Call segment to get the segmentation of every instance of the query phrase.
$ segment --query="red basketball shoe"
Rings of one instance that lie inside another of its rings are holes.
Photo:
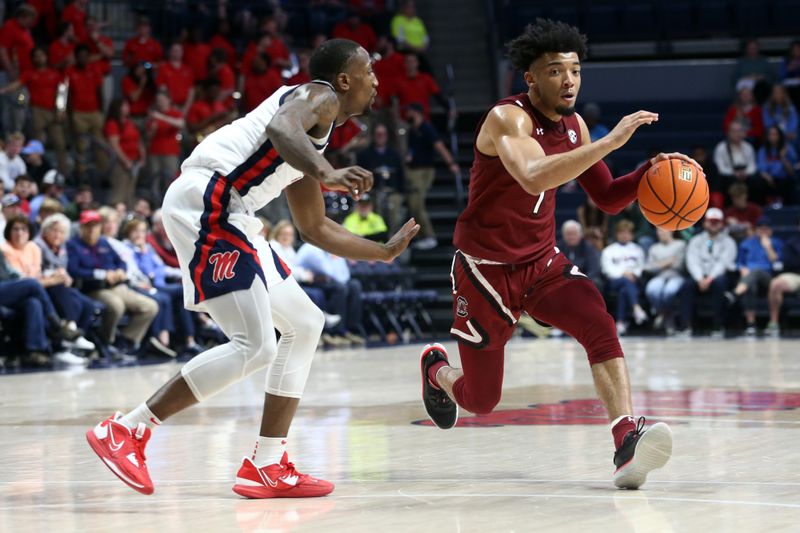
[[[134,431],[118,421],[122,417],[122,413],[118,412],[111,417],[105,420],[86,433],[86,438],[93,450],[103,462],[119,479],[138,492],[149,495],[153,493],[154,489],[145,461],[145,448],[152,432],[141,422]]]
[[[629,432],[625,437],[622,444],[614,456],[614,463],[617,468],[613,475],[613,482],[617,487],[629,489],[637,489],[645,482],[650,471],[663,467],[671,457],[673,444],[672,433],[668,425],[662,422],[657,423],[645,429],[645,416],[638,419],[636,430]]]
[[[245,457],[236,477],[236,483],[233,487],[234,492],[247,498],[257,499],[272,498],[296,498],[325,496],[333,491],[334,487],[332,483],[297,472],[293,463],[288,461],[288,455],[284,452],[280,462],[258,468],[249,458]]]

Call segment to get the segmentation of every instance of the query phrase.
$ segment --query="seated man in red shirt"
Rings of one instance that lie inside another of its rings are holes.
[[[731,185],[729,189],[729,195],[731,199],[731,205],[724,209],[724,213],[726,224],[730,226],[733,234],[731,236],[737,239],[747,237],[754,229],[758,220],[762,217],[763,211],[761,207],[752,202],[748,201],[748,189],[746,183],[738,182]]]
[[[96,140],[95,157],[96,165],[104,169],[107,163],[104,152],[100,147],[104,141],[102,133],[104,119],[101,110],[101,98],[100,91],[103,81],[102,77],[93,64],[89,63],[90,52],[86,44],[78,44],[75,49],[76,64],[66,70],[66,76],[69,81],[69,92],[68,107],[71,112],[73,132],[76,136],[76,147],[79,154],[78,173],[82,174],[86,169],[86,157],[88,149],[88,136]]]
[[[179,135],[185,124],[182,111],[173,106],[169,96],[166,92],[160,91],[156,97],[154,109],[150,112],[147,123],[147,135],[149,139],[148,167],[152,182],[151,191],[156,198],[162,197],[168,185],[178,174],[181,151]]]
[[[29,101],[31,111],[32,135],[34,139],[45,139],[51,143],[57,154],[59,169],[62,173],[66,171],[66,139],[64,129],[64,115],[63,110],[59,113],[56,108],[56,97],[59,85],[63,78],[62,74],[55,69],[48,66],[48,57],[43,48],[36,48],[32,53],[32,57],[34,68],[23,73],[19,79],[4,87],[0,88],[0,94],[5,94],[19,89],[23,85],[28,89],[30,97]]]
[[[252,60],[249,73],[245,75],[244,90],[244,95],[245,111],[252,111],[274,92],[283,85],[280,73],[276,69],[271,67],[271,58],[265,53],[255,54]]]
[[[122,56],[123,61],[127,66],[131,66],[141,62],[148,62],[154,64],[160,63],[164,56],[161,44],[151,36],[151,27],[149,19],[144,17],[139,17],[136,28],[136,35],[125,43]]]
[[[178,42],[174,42],[169,49],[169,60],[159,67],[156,79],[156,85],[162,90],[166,90],[173,104],[179,107],[184,115],[188,111],[194,99],[194,76],[191,68],[183,63],[183,58],[184,52],[182,44]]]
[[[356,10],[351,8],[348,13],[347,19],[336,24],[332,32],[332,37],[351,40],[358,43],[366,50],[371,53],[376,50],[377,37],[372,27],[362,21],[359,14]]]

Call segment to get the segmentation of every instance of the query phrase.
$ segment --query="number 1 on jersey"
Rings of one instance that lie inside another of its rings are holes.
[[[533,210],[533,214],[538,214],[541,205],[542,205],[546,191],[543,191],[539,196],[539,197],[535,206]]]

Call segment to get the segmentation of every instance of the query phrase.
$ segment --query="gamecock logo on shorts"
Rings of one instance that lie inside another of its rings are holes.
[[[234,268],[241,253],[237,250],[229,252],[222,252],[213,254],[209,258],[209,264],[213,265],[212,279],[215,284],[225,279],[231,279],[235,276]]]

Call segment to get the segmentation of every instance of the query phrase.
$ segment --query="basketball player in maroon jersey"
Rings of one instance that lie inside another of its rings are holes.
[[[454,318],[450,335],[457,340],[463,368],[450,367],[445,350],[440,344],[426,346],[421,356],[423,402],[431,420],[443,430],[454,426],[458,417],[457,405],[477,414],[490,413],[501,399],[505,344],[511,336],[522,311],[571,335],[586,349],[597,393],[607,411],[616,448],[614,482],[618,487],[638,488],[651,470],[664,466],[672,453],[672,433],[667,425],[659,422],[644,430],[644,419],[634,420],[628,373],[614,323],[596,286],[555,248],[555,218],[556,188],[575,179],[602,210],[616,214],[636,199],[639,180],[655,161],[673,157],[695,162],[680,153],[660,154],[628,175],[614,179],[602,159],[626,143],[638,127],[658,121],[658,115],[644,110],[624,117],[606,137],[591,143],[586,124],[574,109],[581,82],[581,61],[586,51],[585,38],[575,28],[561,22],[540,19],[507,45],[512,66],[523,72],[529,92],[504,98],[488,111],[477,128],[468,204],[458,219],[454,235],[455,255],[451,272]]]

